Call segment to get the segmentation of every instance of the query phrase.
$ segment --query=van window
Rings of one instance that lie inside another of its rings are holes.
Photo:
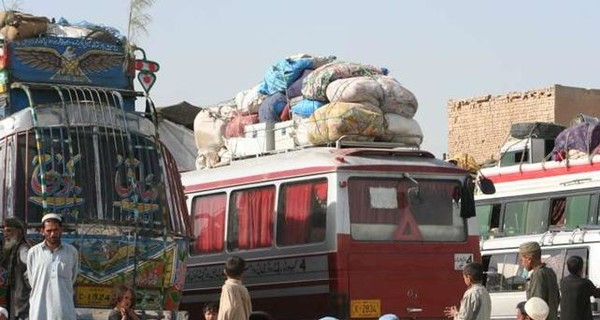
[[[486,287],[491,292],[523,291],[525,289],[527,277],[527,272],[519,263],[518,257],[517,253],[508,253],[504,254],[497,254],[483,258],[489,260],[487,271]]]
[[[230,250],[249,249],[271,247],[273,242],[273,226],[275,202],[275,186],[262,187],[232,191],[230,202],[229,230],[228,239],[228,246]]]
[[[573,248],[567,250],[567,256],[566,254],[567,259],[572,256],[580,256],[583,260],[584,263],[582,275],[583,278],[586,278],[588,274],[588,249],[586,248]],[[565,265],[563,273],[563,277],[569,275],[569,272],[567,266]]]
[[[277,243],[284,246],[320,242],[325,241],[327,198],[327,179],[320,179],[314,180],[290,183],[283,184],[280,189],[277,232]]]
[[[206,195],[195,197],[192,202],[192,208],[193,230],[195,240],[191,248],[191,254],[208,253],[221,252],[224,248],[225,215],[226,209],[226,193],[218,193],[220,194]]]

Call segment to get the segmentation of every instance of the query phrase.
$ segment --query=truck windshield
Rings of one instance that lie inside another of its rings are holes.
[[[159,164],[159,154],[153,141],[144,136],[124,133],[116,129],[85,126],[87,127],[55,127],[38,129],[37,135],[33,131],[17,134],[17,140],[15,174],[15,212],[23,212],[26,220],[33,223],[39,222],[43,213],[48,212],[60,213],[67,223],[82,223],[102,221],[112,224],[130,224],[137,218],[149,227],[157,227],[163,222],[159,215],[165,201],[163,172]]]

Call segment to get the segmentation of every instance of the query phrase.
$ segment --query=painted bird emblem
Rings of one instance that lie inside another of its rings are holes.
[[[67,46],[62,54],[55,49],[46,47],[19,47],[14,49],[14,53],[22,63],[36,69],[40,70],[56,72],[49,80],[87,83],[92,83],[87,74],[106,71],[123,62],[124,55],[121,53],[99,50],[89,50],[78,57],[74,46]]]

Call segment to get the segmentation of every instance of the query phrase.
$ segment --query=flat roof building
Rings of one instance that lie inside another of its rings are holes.
[[[467,153],[474,157],[477,162],[481,163],[489,159],[499,159],[500,149],[509,137],[511,124],[523,122],[552,122],[566,126],[570,125],[574,118],[580,114],[584,114],[600,118],[600,89],[588,89],[558,85],[544,88],[510,93],[494,96],[490,94],[459,100],[449,100],[447,104],[448,124],[448,155],[452,156],[458,153]]]

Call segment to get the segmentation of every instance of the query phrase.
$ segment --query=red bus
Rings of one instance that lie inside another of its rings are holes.
[[[223,264],[228,255],[237,255],[246,259],[248,267],[243,279],[252,297],[253,309],[266,311],[278,319],[313,319],[327,315],[345,319],[375,319],[386,313],[393,313],[402,318],[427,319],[444,319],[443,307],[458,304],[465,289],[461,271],[464,264],[480,258],[478,230],[475,215],[471,178],[467,172],[424,151],[404,148],[375,148],[376,143],[350,147],[316,147],[234,161],[228,166],[183,173],[182,179],[192,221],[194,237],[191,249],[181,307],[185,310],[200,310],[204,303],[218,300],[224,279]]]

